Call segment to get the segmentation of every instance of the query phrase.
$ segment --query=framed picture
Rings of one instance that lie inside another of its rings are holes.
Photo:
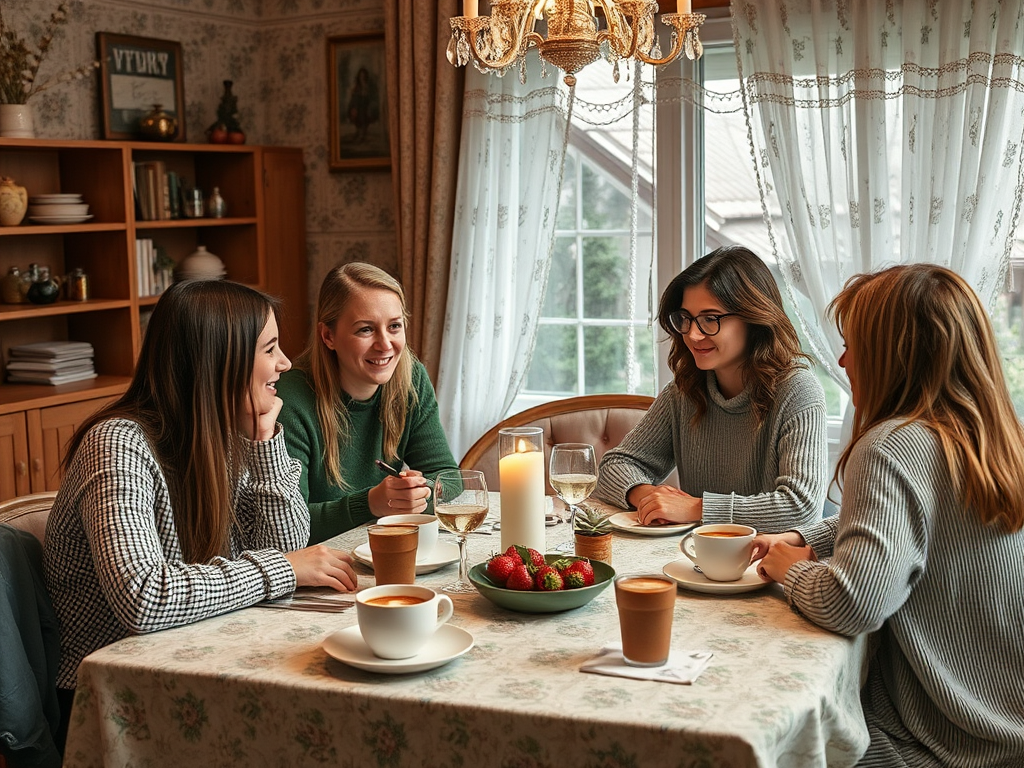
[[[181,142],[186,140],[181,46],[178,42],[98,31],[96,37],[98,58],[100,65],[101,122],[105,139],[138,139],[138,122],[158,104],[169,115],[177,120],[177,132],[173,140]]]
[[[369,35],[332,37],[327,40],[330,162],[331,171],[390,167],[390,142],[385,70],[385,56],[384,37],[382,33]]]

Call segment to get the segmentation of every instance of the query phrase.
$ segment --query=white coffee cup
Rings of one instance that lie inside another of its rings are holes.
[[[439,526],[437,519],[434,515],[424,514],[401,514],[382,517],[377,520],[377,524],[384,525],[416,524],[419,528],[416,562],[420,563],[429,562],[434,553],[438,538]]]
[[[722,582],[735,581],[741,578],[749,566],[756,530],[749,526],[734,524],[711,524],[701,526],[688,533],[681,539],[679,547],[682,553],[699,567],[702,573],[710,580]]]
[[[437,630],[450,619],[453,613],[453,603],[447,595],[439,594],[429,588],[417,585],[396,584],[369,588],[361,591],[356,596],[357,620],[363,639],[376,656],[387,659],[402,659],[416,656],[431,639]]]

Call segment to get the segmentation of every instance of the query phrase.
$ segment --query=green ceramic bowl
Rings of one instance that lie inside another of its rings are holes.
[[[550,592],[510,590],[497,585],[486,576],[486,562],[480,563],[471,568],[468,575],[469,579],[480,593],[495,604],[510,610],[529,613],[547,613],[571,610],[585,605],[608,587],[615,575],[614,569],[603,561],[591,560],[595,573],[595,583],[588,587]],[[564,555],[550,554],[545,556],[548,564],[560,558],[580,559]]]

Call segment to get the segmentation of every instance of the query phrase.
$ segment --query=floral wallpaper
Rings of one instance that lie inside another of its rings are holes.
[[[326,39],[331,36],[372,32],[384,29],[382,0],[71,0],[68,24],[61,28],[40,70],[40,78],[75,68],[96,57],[95,32],[104,31],[180,41],[183,51],[187,138],[191,142],[205,142],[205,129],[214,121],[225,79],[232,79],[248,143],[303,147],[306,169],[307,240],[310,302],[314,302],[323,275],[335,264],[358,259],[372,262],[397,275],[398,270],[391,175],[387,170],[329,172],[327,105]],[[54,87],[32,99],[37,137],[59,139],[98,139],[100,134],[97,78]],[[34,42],[39,40],[43,24],[59,0],[1,0],[8,23]]]

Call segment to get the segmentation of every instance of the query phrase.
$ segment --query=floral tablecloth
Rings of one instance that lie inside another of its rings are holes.
[[[679,590],[673,629],[673,649],[712,649],[715,658],[692,686],[632,680],[580,673],[578,668],[603,645],[619,639],[613,589],[609,588],[585,607],[560,614],[526,615],[500,609],[478,595],[456,596],[453,622],[474,634],[475,646],[468,654],[437,670],[394,677],[359,671],[329,657],[320,645],[327,634],[356,624],[355,610],[332,614],[250,608],[177,629],[125,639],[89,656],[81,665],[64,766],[344,766],[446,768],[493,766],[504,768],[621,768],[647,766],[690,768],[852,766],[868,743],[858,693],[866,655],[866,638],[849,639],[823,631],[790,610],[777,584],[753,593],[717,597]],[[615,534],[613,563],[619,573],[656,571],[677,557],[679,536],[654,538]],[[500,545],[499,535],[470,537],[470,562],[479,562]],[[456,564],[417,579],[436,588],[455,579]],[[349,549],[366,541],[365,529],[357,529],[335,539],[334,545]],[[548,529],[550,546],[568,537],[565,525]],[[362,586],[372,585],[372,572],[359,566]]]

